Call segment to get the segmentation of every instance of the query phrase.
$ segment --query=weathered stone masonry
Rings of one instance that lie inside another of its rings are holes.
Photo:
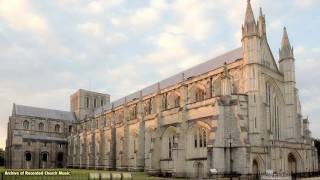
[[[293,172],[306,172],[318,170],[317,155],[308,125],[309,121],[302,117],[298,93],[295,83],[295,60],[286,29],[283,30],[278,66],[272,54],[267,39],[265,17],[261,9],[257,22],[254,17],[250,2],[248,0],[244,23],[242,27],[242,47],[238,48],[192,68],[184,71],[111,103],[109,95],[83,90],[79,90],[71,96],[71,122],[65,118],[57,117],[61,123],[65,123],[64,127],[70,126],[73,130],[60,137],[65,142],[67,155],[64,165],[74,168],[113,169],[133,171],[145,171],[151,174],[170,174],[177,177],[208,177],[211,169],[215,169],[220,173],[238,172],[242,174],[257,173],[263,173],[270,169],[279,174],[287,174]],[[34,168],[39,166],[29,166],[26,156],[16,157],[12,156],[13,150],[20,153],[27,152],[43,152],[36,146],[31,146],[35,149],[27,149],[28,133],[22,133],[23,147],[14,142],[20,132],[33,132],[37,128],[28,129],[18,127],[26,120],[45,116],[40,113],[28,115],[21,113],[13,113],[8,126],[7,155],[8,159],[7,167],[14,168],[28,167]],[[50,130],[46,132],[46,141],[56,135]],[[39,138],[34,138],[35,142],[44,142]],[[32,160],[32,162],[44,162],[37,160]]]

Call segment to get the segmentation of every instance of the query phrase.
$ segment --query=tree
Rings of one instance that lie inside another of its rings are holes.
[[[0,149],[0,166],[4,166],[5,158],[5,152],[1,147]]]

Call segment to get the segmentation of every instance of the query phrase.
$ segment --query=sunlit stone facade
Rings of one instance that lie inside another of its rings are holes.
[[[75,113],[76,119],[74,123],[75,130],[67,137],[68,145],[68,154],[67,158],[68,166],[73,168],[116,169],[132,171],[145,171],[151,174],[169,174],[179,177],[205,177],[209,176],[210,169],[216,169],[218,173],[226,173],[235,172],[243,174],[256,173],[263,173],[269,169],[278,174],[313,171],[317,169],[317,155],[308,126],[308,119],[302,119],[298,93],[295,81],[295,61],[292,47],[285,28],[283,32],[278,65],[268,45],[266,32],[265,17],[261,10],[257,23],[254,17],[249,0],[244,23],[242,27],[242,47],[238,48],[211,60],[161,81],[111,103],[98,107],[93,105],[90,98],[95,92],[80,93],[80,91],[71,96],[71,110]]]

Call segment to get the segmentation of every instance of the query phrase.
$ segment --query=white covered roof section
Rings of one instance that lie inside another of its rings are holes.
[[[115,101],[111,103],[115,107],[119,106],[125,103],[125,99],[128,102],[132,101],[132,100],[140,97],[140,91],[142,92],[142,96],[144,96],[157,92],[158,88],[159,89],[161,90],[166,88],[184,81],[185,80],[191,77],[199,76],[200,75],[216,69],[222,66],[225,62],[228,64],[243,58],[243,54],[242,47],[235,49],[228,52],[210,60],[193,67],[184,71],[167,78],[159,82],[146,87],[146,88],[140,90],[126,96]],[[102,112],[102,111],[111,109],[112,105],[107,105],[105,106],[100,108],[95,111],[96,115]]]

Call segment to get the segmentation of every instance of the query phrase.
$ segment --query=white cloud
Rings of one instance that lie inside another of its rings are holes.
[[[90,12],[95,13],[99,13],[103,12],[103,1],[93,1],[89,3],[88,6]]]
[[[88,3],[88,11],[95,14],[99,14],[102,13],[107,10],[107,9],[116,7],[122,4],[123,2],[123,0],[94,0],[96,1],[92,1]]]
[[[207,9],[210,5],[209,1],[204,2],[200,2],[196,0],[177,0],[173,6],[173,7],[174,12],[180,17],[176,26],[180,26],[181,30],[182,28],[186,34],[196,40],[202,40],[206,39],[209,35],[211,33],[215,30],[211,28],[214,26],[214,19],[210,18],[210,16],[208,16],[208,12]]]
[[[315,0],[295,0],[294,3],[295,6],[299,8],[308,8],[312,6],[315,2]]]
[[[4,18],[12,28],[22,31],[26,29],[35,31],[39,33],[43,33],[48,31],[48,29],[46,21],[43,17],[39,15],[29,6],[28,1],[22,0],[1,0],[0,3],[0,17]]]
[[[107,32],[99,23],[93,22],[85,22],[87,23],[79,24],[75,27],[82,33],[86,35],[90,38],[92,37],[96,39],[104,39],[104,41],[107,45],[111,45],[112,46],[121,44],[127,41],[128,39],[128,38],[125,34],[118,32]]]
[[[169,31],[165,31],[165,32],[158,34],[155,36],[149,38],[150,42],[154,45],[155,45],[156,49],[145,56],[142,61],[145,62],[155,64],[161,64],[166,63],[172,60],[178,61],[184,57],[190,54],[185,46],[186,40],[184,36],[180,36],[173,33]]]
[[[106,40],[107,44],[116,45],[121,44],[128,41],[128,37],[124,34],[123,33],[119,33],[115,32],[116,33],[108,33],[106,36]]]
[[[320,70],[320,64],[319,60],[320,58],[320,54],[319,47],[308,48],[304,46],[297,46],[295,49],[295,60],[297,85],[299,90],[300,98],[301,102],[302,112],[304,116],[308,116],[311,125],[310,127],[314,136],[320,137],[320,132],[316,129],[320,127],[320,123],[318,121],[319,117],[318,113],[320,109],[319,108],[320,98],[319,94],[320,90],[319,83],[320,85],[320,73],[319,68]]]
[[[132,25],[137,26],[146,26],[151,25],[159,20],[159,14],[157,10],[153,8],[143,8],[145,9],[140,9],[135,12],[132,16],[130,20]]]
[[[91,35],[95,37],[97,37],[101,35],[102,33],[101,25],[97,23],[93,22],[89,22],[82,24],[78,24],[77,27],[82,33],[87,33],[85,34]]]
[[[278,31],[282,29],[283,28],[283,24],[285,23],[282,23],[286,21],[282,18],[280,16],[279,18],[274,20],[269,23],[270,24],[269,26],[270,30],[273,30]]]
[[[234,40],[234,42],[233,43],[237,46],[241,46],[242,42],[241,41],[242,36],[242,32],[243,31],[239,30],[235,32],[233,36]]]
[[[159,0],[155,1],[150,1],[150,2],[147,6],[135,9],[133,12],[131,12],[125,16],[115,17],[111,18],[110,21],[114,26],[119,27],[128,27],[133,28],[139,30],[146,30],[159,22],[161,18],[161,15],[168,7],[166,0]]]
[[[70,0],[56,0],[57,3],[60,7],[61,8],[66,11],[76,13],[90,15],[100,15],[105,13],[105,12],[121,6],[123,2],[123,0],[92,0],[88,1]]]

